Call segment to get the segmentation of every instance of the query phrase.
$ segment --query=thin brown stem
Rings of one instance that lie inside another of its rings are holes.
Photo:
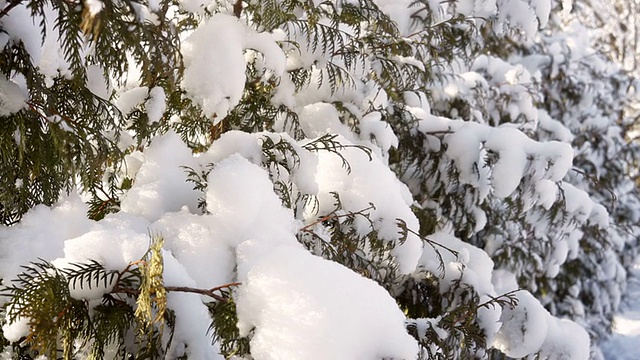
[[[339,215],[334,212],[322,217],[314,222],[311,223],[299,229],[299,231],[312,232],[311,228],[318,224],[328,220],[337,219],[345,217],[349,217],[354,216],[360,214],[361,216],[363,212],[369,210],[376,208],[372,205],[357,212],[351,212],[344,214]]]
[[[165,287],[166,291],[171,292],[178,292],[193,293],[208,296],[218,301],[225,302],[228,300],[224,297],[213,292],[212,289],[203,289],[187,287],[180,286],[178,287],[169,286]]]
[[[182,287],[184,286],[176,287],[170,286],[164,287],[168,291],[194,293],[208,296],[214,299],[219,301],[226,302],[227,298],[214,293],[223,289],[241,285],[242,284],[238,282],[231,283],[222,285],[209,289],[203,289],[188,287]]]
[[[178,292],[193,293],[208,296],[218,301],[225,302],[229,299],[216,293],[217,291],[241,285],[240,281],[231,283],[225,284],[208,289],[204,289],[182,286],[166,286],[165,290],[169,292]],[[124,273],[130,272],[131,268],[145,262],[144,260],[139,260],[134,262],[129,263],[123,271],[118,273],[114,288],[109,292],[112,294],[128,294],[136,296],[140,295],[140,290],[135,288],[120,287],[120,282]]]

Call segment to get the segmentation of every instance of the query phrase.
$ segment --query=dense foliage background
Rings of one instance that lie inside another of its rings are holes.
[[[23,1],[0,2],[0,117],[0,265],[2,330],[0,346],[1,358],[65,358],[318,359],[543,358],[598,359],[626,287],[628,270],[636,256],[640,199],[636,186],[638,148],[633,132],[639,109],[636,98],[637,2],[529,0],[327,0]]]

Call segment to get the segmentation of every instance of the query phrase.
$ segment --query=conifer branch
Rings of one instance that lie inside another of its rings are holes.
[[[14,0],[10,2],[2,9],[0,9],[0,19],[5,16],[7,16],[10,10],[11,10],[23,2],[25,0]]]
[[[229,301],[226,297],[216,294],[216,292],[229,288],[241,285],[240,281],[225,284],[208,289],[204,289],[182,286],[164,286],[164,289],[168,292],[178,292],[193,293],[208,296],[218,301]],[[133,268],[142,264],[146,264],[146,260],[140,260],[129,263],[123,271],[119,272],[114,284],[115,284],[109,294],[125,294],[137,296],[141,293],[138,287],[122,286],[122,280],[126,274],[130,274]]]
[[[358,215],[366,216],[364,213],[369,210],[376,210],[374,204],[370,203],[370,206],[361,210],[355,212],[351,212],[344,214],[337,214],[336,211],[324,216],[317,220],[311,223],[306,225],[298,230],[300,231],[312,233],[314,231],[310,230],[316,225],[324,222],[329,220],[333,220],[343,218],[352,218]]]
[[[439,247],[449,252],[455,256],[457,258],[459,254],[459,252],[448,247],[440,243],[425,236],[421,236],[418,232],[409,228],[408,228],[405,223],[404,227],[401,226],[403,230],[405,230],[408,232],[417,236],[421,239],[426,242],[430,245],[437,251],[434,247]]]

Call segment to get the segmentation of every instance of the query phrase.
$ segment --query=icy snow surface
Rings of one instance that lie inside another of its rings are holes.
[[[623,311],[614,317],[613,337],[601,347],[607,360],[636,360],[640,359],[640,258],[636,260],[629,284],[629,288],[626,297],[626,301]]]

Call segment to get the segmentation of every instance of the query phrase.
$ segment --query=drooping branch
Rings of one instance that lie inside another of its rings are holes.
[[[8,15],[8,12],[24,1],[22,0],[14,0],[10,2],[4,7],[4,8],[0,10],[0,18],[1,18]]]

